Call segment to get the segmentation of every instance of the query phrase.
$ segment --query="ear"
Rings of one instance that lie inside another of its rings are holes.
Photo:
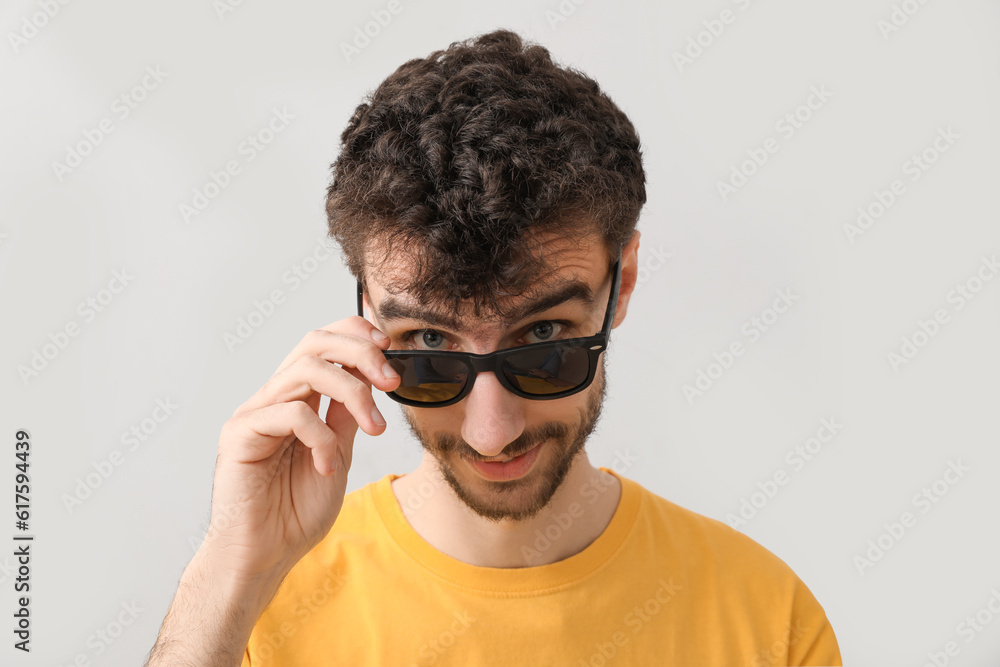
[[[625,318],[630,300],[636,286],[638,270],[638,257],[637,253],[639,245],[640,232],[635,230],[630,240],[622,250],[621,280],[616,311],[612,324],[612,328],[618,327]]]
[[[359,315],[370,322],[372,322],[371,317],[372,307],[368,290],[364,288],[360,281],[356,281],[356,294],[355,301],[357,305],[357,291],[361,291],[361,311]]]
[[[372,308],[371,304],[369,300],[369,296],[367,290],[363,294],[363,317],[371,323],[372,321]]]

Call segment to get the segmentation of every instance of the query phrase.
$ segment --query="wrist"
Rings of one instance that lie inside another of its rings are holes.
[[[242,612],[253,615],[254,621],[267,606],[276,593],[288,570],[280,567],[270,571],[252,573],[238,570],[227,565],[224,559],[216,556],[211,550],[200,548],[189,563],[182,576],[182,581],[193,587],[221,612],[238,616]]]

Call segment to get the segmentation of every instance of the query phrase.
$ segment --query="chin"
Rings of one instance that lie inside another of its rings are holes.
[[[523,476],[513,480],[493,481],[481,478],[465,459],[458,458],[457,465],[440,465],[443,476],[456,495],[471,511],[490,521],[517,520],[529,519],[545,509],[564,480],[578,451],[568,461],[563,457],[553,464],[551,451],[557,444],[547,440],[539,445],[540,450],[532,468]]]

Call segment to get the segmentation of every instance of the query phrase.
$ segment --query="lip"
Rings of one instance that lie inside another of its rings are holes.
[[[528,474],[533,467],[541,449],[541,442],[530,450],[506,462],[488,462],[466,459],[474,470],[482,477],[491,481],[508,481],[518,479]]]

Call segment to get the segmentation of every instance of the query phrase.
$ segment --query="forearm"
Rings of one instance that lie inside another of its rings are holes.
[[[156,644],[150,652],[146,667],[188,666],[195,667],[239,667],[254,625],[280,585],[281,577],[276,576],[266,581],[252,582],[240,580],[212,567],[211,558],[199,551],[188,565],[181,577],[178,588],[162,624]]]

